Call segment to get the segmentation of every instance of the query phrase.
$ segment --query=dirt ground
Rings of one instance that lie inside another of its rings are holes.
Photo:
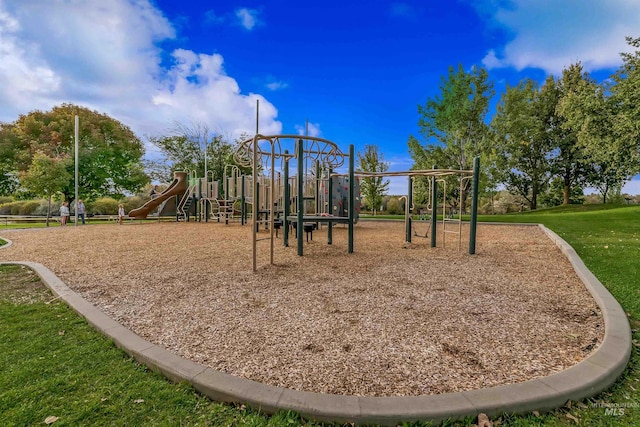
[[[282,246],[281,233],[275,245],[275,266],[269,266],[269,240],[258,241],[258,272],[252,272],[250,226],[212,223],[132,223],[29,230],[0,230],[0,236],[12,240],[14,244],[0,251],[0,260],[35,261],[44,264],[83,297],[146,339],[194,361],[231,374],[277,386],[314,392],[374,396],[426,395],[466,390],[524,381],[563,370],[585,358],[603,339],[604,323],[599,309],[560,251],[538,227],[479,225],[476,256],[467,254],[468,230],[463,230],[462,249],[458,249],[458,236],[447,233],[446,247],[429,247],[429,240],[416,237],[411,245],[404,242],[404,223],[362,221],[355,226],[355,253],[347,254],[347,229],[341,226],[334,229],[334,245],[326,245],[326,231],[315,231],[311,242],[304,244],[305,256],[298,258],[294,239],[288,249]],[[424,233],[425,224],[418,224],[418,232]]]

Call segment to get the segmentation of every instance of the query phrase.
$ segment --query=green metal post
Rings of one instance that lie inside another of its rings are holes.
[[[405,220],[406,232],[406,242],[412,242],[411,223],[412,219],[411,217],[412,195],[412,178],[410,175],[408,178],[408,187],[405,211],[406,221]]]
[[[479,177],[480,161],[479,157],[475,157],[474,160],[473,174],[472,191],[472,201],[471,212],[470,227],[469,250],[469,254],[475,254],[476,244],[477,216],[478,195],[479,187]]]
[[[321,176],[319,175],[320,171],[320,161],[316,159],[315,165],[316,169],[315,174],[315,215],[318,215],[320,212],[320,186]]]
[[[430,247],[436,247],[437,243],[437,201],[438,201],[437,197],[437,193],[438,185],[436,176],[432,176],[432,197],[431,204],[432,202],[431,223],[431,242]],[[434,170],[438,167],[434,164],[433,168]]]
[[[348,253],[354,253],[354,244],[353,240],[354,236],[355,201],[355,164],[354,160],[355,156],[354,151],[354,146],[352,143],[349,147],[349,196],[348,219]]]
[[[298,182],[297,197],[297,221],[296,225],[297,235],[297,252],[299,256],[303,256],[303,232],[304,196],[303,190],[304,182],[304,158],[303,160],[304,153],[303,140],[299,138],[297,146],[297,158],[298,162],[297,166],[298,170],[297,171],[298,175],[297,178]]]
[[[285,247],[288,247],[289,243],[288,241],[289,237],[289,225],[288,216],[290,212],[290,197],[289,174],[289,166],[288,149],[283,152],[285,156],[284,161],[284,172],[283,170],[284,188],[283,225],[283,242]]]
[[[200,204],[201,203],[197,203],[196,206],[196,213],[198,222],[202,222],[202,210]],[[202,187],[202,180],[198,179],[198,196],[200,196],[196,199],[200,202],[203,198]]]
[[[244,225],[246,221],[247,212],[245,202],[246,204],[245,193],[245,175],[242,175],[241,178],[241,225]]]
[[[328,173],[328,183],[327,187],[329,204],[328,209],[329,210],[328,214],[331,215],[333,214],[333,189],[331,173],[332,175],[332,170],[333,169],[329,168]],[[332,230],[333,222],[329,220],[328,225],[327,237],[328,241],[327,240],[328,245],[332,245]]]

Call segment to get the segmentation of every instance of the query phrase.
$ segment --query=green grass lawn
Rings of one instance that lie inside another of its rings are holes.
[[[0,223],[0,230],[7,229],[33,228],[43,228],[47,225],[43,222],[34,222],[32,223],[24,223],[8,224]],[[61,225],[56,222],[50,222],[50,227],[58,227]]]
[[[294,414],[282,413],[270,418],[246,408],[219,404],[198,395],[186,384],[170,384],[161,376],[139,365],[91,327],[65,304],[53,298],[52,294],[41,284],[37,275],[27,268],[19,266],[0,266],[0,424],[4,426],[20,426],[43,425],[48,416],[59,417],[54,426],[103,425],[143,426],[150,425],[230,425],[281,426],[302,424],[302,420]]]
[[[189,386],[171,384],[163,378],[139,365],[90,327],[64,304],[55,299],[38,283],[35,275],[25,268],[0,266],[0,422],[4,425],[42,425],[48,416],[60,417],[53,425],[258,425],[291,426],[305,423],[294,414],[281,413],[273,417],[266,417],[244,407],[217,404],[197,395]],[[479,221],[520,222],[540,222],[556,232],[572,245],[587,265],[619,301],[629,316],[633,332],[634,346],[629,366],[619,381],[609,390],[583,402],[573,402],[569,407],[547,414],[512,417],[506,415],[501,418],[502,426],[577,426],[605,426],[621,426],[640,425],[640,376],[638,347],[640,340],[640,281],[637,276],[640,257],[640,206],[604,208],[589,207],[567,207],[528,213],[480,217]],[[623,406],[623,415],[618,408],[615,415],[601,406]],[[470,425],[476,420],[468,420],[453,425]]]

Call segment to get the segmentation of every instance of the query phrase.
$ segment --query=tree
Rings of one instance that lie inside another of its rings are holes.
[[[208,175],[213,175],[213,179],[222,180],[226,165],[235,165],[236,163],[233,158],[234,147],[223,133],[213,131],[205,124],[199,123],[187,125],[180,123],[175,123],[174,128],[169,135],[152,137],[148,137],[149,142],[155,146],[162,152],[164,157],[163,161],[153,163],[153,168],[158,172],[155,177],[160,179],[159,175],[163,176],[162,180],[172,180],[171,173],[176,170],[195,171],[197,176],[203,177],[205,173],[205,166]]]
[[[537,208],[538,196],[544,189],[550,178],[550,160],[553,148],[551,141],[547,134],[547,128],[549,109],[544,108],[546,99],[540,96],[537,84],[530,79],[526,79],[514,87],[507,87],[496,109],[496,113],[492,122],[492,127],[494,138],[494,148],[499,170],[502,170],[502,181],[510,191],[520,195],[527,200],[532,210]]]
[[[600,191],[605,204],[610,190],[622,186],[623,182],[634,174],[636,166],[631,153],[632,145],[621,143],[621,139],[616,129],[619,115],[617,102],[614,98],[607,96],[605,87],[590,81],[585,81],[575,90],[566,95],[559,106],[559,110],[566,120],[565,126],[570,126],[575,129],[579,145],[584,151],[584,155],[590,162],[587,178],[588,184]]]
[[[145,149],[139,139],[127,126],[108,116],[86,108],[70,104],[62,104],[45,113],[37,110],[21,116],[15,122],[8,125],[0,125],[3,131],[8,132],[25,150],[15,158],[14,167],[17,171],[27,171],[36,152],[41,152],[52,158],[74,157],[74,116],[79,115],[79,186],[84,197],[93,198],[105,195],[121,195],[126,191],[135,192],[148,182],[141,160]],[[69,179],[61,191],[69,202],[73,200],[75,191],[73,179]],[[74,166],[72,162],[66,166],[70,176],[74,175]]]
[[[622,79],[619,71],[616,75],[619,80],[615,85],[599,84],[589,79],[583,78],[573,85],[572,90],[566,92],[557,109],[565,120],[563,126],[571,129],[575,132],[579,147],[583,150],[585,158],[589,161],[589,168],[585,168],[587,183],[599,190],[603,197],[603,203],[607,202],[608,192],[622,187],[623,183],[639,170],[638,141],[632,130],[637,124],[628,121],[629,116],[635,114],[636,108],[628,105],[635,95],[627,92],[629,85],[633,86],[633,82]],[[636,79],[640,79],[640,75],[636,75]]]
[[[70,163],[72,163],[68,157],[62,157],[52,158],[41,152],[36,152],[32,158],[32,162],[28,170],[20,174],[20,183],[31,192],[37,196],[47,198],[48,202],[46,225],[48,228],[51,208],[51,200],[54,195],[62,190],[71,178],[67,170]]]
[[[369,177],[361,179],[360,184],[361,192],[366,200],[373,214],[375,214],[375,210],[381,205],[384,196],[388,190],[389,186],[389,180],[384,180],[383,177]],[[386,172],[390,165],[384,161],[382,153],[379,153],[378,145],[365,145],[364,150],[357,153],[358,163],[358,169],[365,172]]]
[[[18,159],[26,153],[28,153],[28,145],[22,143],[11,130],[11,124],[2,123],[0,126],[0,196],[8,196],[13,194],[19,187],[19,183],[17,169]]]
[[[576,132],[561,114],[559,105],[563,97],[569,96],[582,87],[585,82],[590,80],[588,74],[584,72],[581,63],[576,63],[564,69],[561,78],[556,82],[552,76],[548,78],[540,93],[541,108],[544,109],[544,117],[547,121],[545,131],[548,136],[550,145],[557,147],[557,152],[551,163],[552,175],[558,176],[562,180],[563,188],[563,205],[570,204],[571,192],[576,186],[582,188],[588,179],[592,169],[589,165],[591,159],[585,154],[583,146],[579,143]]]
[[[434,164],[441,168],[452,168],[460,170],[472,169],[474,156],[486,155],[488,128],[485,122],[490,100],[494,94],[493,85],[488,79],[488,72],[483,68],[474,67],[468,74],[460,64],[457,69],[450,67],[447,77],[442,79],[439,96],[428,99],[426,104],[418,106],[420,132],[427,144],[423,146],[414,136],[410,136],[408,142],[409,150],[414,162],[413,169],[431,169]],[[462,189],[462,209],[466,210],[466,197],[472,183],[468,179]],[[429,142],[434,140],[435,144]]]
[[[615,84],[610,88],[613,104],[617,107],[615,111],[615,125],[614,132],[617,138],[613,145],[612,149],[627,155],[627,166],[635,173],[639,171],[640,157],[640,38],[627,37],[625,41],[636,50],[631,53],[622,53],[623,64],[620,68],[612,77]]]
[[[539,202],[544,206],[552,207],[566,204],[565,201],[565,183],[561,177],[554,177],[550,182],[545,192],[540,195]],[[571,189],[570,193],[569,204],[584,204],[585,198],[582,187],[575,185]]]

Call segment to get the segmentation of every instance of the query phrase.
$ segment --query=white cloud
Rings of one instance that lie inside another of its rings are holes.
[[[188,50],[179,49],[173,52],[174,64],[169,71],[166,83],[153,98],[153,102],[161,116],[167,117],[180,111],[182,120],[209,123],[215,120],[215,127],[235,136],[252,128],[246,125],[255,123],[255,114],[256,100],[260,100],[260,132],[264,134],[280,133],[281,125],[275,119],[278,111],[264,97],[254,94],[242,95],[236,81],[224,73],[222,55],[197,54]]]
[[[4,2],[0,0],[0,111],[0,121],[12,122],[20,115],[36,109],[46,110],[64,102],[71,102],[106,113],[128,125],[138,134],[162,134],[175,122],[202,122],[233,137],[242,132],[254,133],[256,100],[260,99],[260,128],[265,133],[280,133],[281,127],[275,107],[259,94],[242,94],[236,80],[225,73],[223,57],[180,49],[165,53],[158,47],[160,41],[176,38],[174,26],[147,0],[82,1],[82,6],[65,0]],[[165,68],[167,59],[172,60],[169,68]]]
[[[507,3],[494,0],[485,0],[472,3],[482,17],[489,21],[490,25],[508,34],[509,40],[504,46],[498,46],[488,52],[483,61],[487,67],[513,67],[519,70],[529,67],[544,69],[547,73],[560,74],[563,68],[581,60],[586,70],[606,69],[620,64],[620,52],[630,50],[625,41],[626,36],[638,36],[640,17],[640,2],[635,0],[564,0],[560,3],[556,0],[513,0]]]
[[[18,36],[22,28],[19,21],[5,11],[0,9],[0,58],[0,86],[4,88],[4,102],[20,105],[27,98],[41,95],[45,95],[49,92],[56,92],[60,86],[60,77],[50,68],[48,63],[38,56],[39,46],[29,41],[21,41]]]
[[[491,49],[483,59],[482,64],[489,69],[498,68],[500,68],[504,66],[504,61],[498,59],[496,55],[495,50]]]
[[[322,133],[320,129],[320,123],[315,123],[307,122],[306,125],[295,125],[295,128],[298,134],[299,135],[303,135],[315,137],[322,137]]]
[[[274,91],[284,89],[288,87],[288,83],[287,83],[283,81],[274,81],[267,83],[266,86],[269,90]]]
[[[236,16],[239,20],[239,24],[245,28],[246,30],[251,31],[254,27],[260,23],[258,16],[259,12],[254,9],[242,8],[235,11]]]

